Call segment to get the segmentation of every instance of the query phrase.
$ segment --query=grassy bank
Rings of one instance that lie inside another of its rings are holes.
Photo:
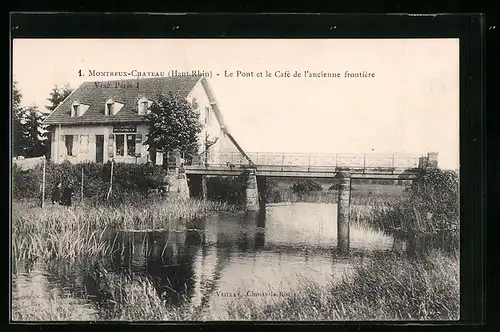
[[[283,202],[290,203],[302,202],[313,203],[336,203],[338,199],[338,191],[322,188],[318,182],[318,189],[300,194],[291,189],[288,185],[290,181],[280,182],[273,180],[267,185],[269,186],[266,190],[266,201],[269,203],[279,203]],[[361,183],[351,185],[351,200],[352,204],[361,205],[371,205],[392,204],[408,195],[403,186],[390,185],[384,184],[367,184]]]
[[[459,256],[448,256],[436,251],[421,260],[411,260],[398,256],[376,258],[356,266],[353,273],[346,276],[340,281],[322,284],[299,277],[302,283],[288,296],[260,298],[265,303],[258,302],[250,297],[243,297],[230,303],[222,313],[211,312],[211,308],[190,307],[186,305],[174,308],[166,304],[149,279],[108,273],[102,283],[103,290],[109,297],[91,319],[100,320],[132,320],[136,321],[187,320],[363,320],[457,320],[459,313]],[[18,304],[14,296],[13,317],[34,320],[55,320],[83,315],[81,307],[76,304],[62,305],[63,297],[54,296],[40,299],[29,306]],[[272,291],[279,292],[280,288]]]
[[[395,257],[391,259],[384,257],[358,266],[350,277],[343,278],[340,283],[332,285],[321,285],[311,280],[304,280],[301,287],[291,296],[268,301],[267,305],[256,305],[252,299],[232,303],[227,308],[230,319],[243,320],[249,319],[256,320],[457,320],[459,316],[459,260],[457,256],[451,258],[437,251],[418,261]]]
[[[17,321],[86,321],[94,319],[97,312],[93,306],[86,303],[84,299],[78,299],[73,296],[63,294],[62,290],[47,287],[46,277],[42,275],[30,276],[29,278],[25,275],[16,275],[14,279],[12,293],[12,307],[11,314],[12,320]],[[38,287],[33,287],[33,283],[37,283]]]
[[[234,210],[234,207],[227,204],[198,200],[158,199],[150,199],[128,204],[124,204],[116,206],[95,206],[84,204],[71,207],[56,206],[48,205],[42,209],[31,201],[14,201],[12,208],[12,229],[13,255],[18,261],[41,259],[74,259],[80,255],[93,256],[107,255],[109,249],[102,237],[106,229],[167,229],[172,222],[184,221],[202,217],[213,212]]]

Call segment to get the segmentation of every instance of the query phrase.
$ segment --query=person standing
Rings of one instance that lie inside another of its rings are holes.
[[[64,190],[62,195],[61,204],[62,205],[67,206],[71,206],[72,204],[72,198],[74,194],[74,189],[72,183],[70,182]]]
[[[52,204],[60,204],[61,200],[61,189],[62,185],[61,181],[57,181],[55,185],[52,190],[51,197]]]

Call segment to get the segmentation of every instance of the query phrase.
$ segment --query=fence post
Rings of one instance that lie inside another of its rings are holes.
[[[112,158],[111,163],[110,180],[110,186],[108,191],[106,200],[109,200],[110,195],[112,191],[113,175],[114,161]]]
[[[365,172],[366,164],[366,154],[364,154],[363,157],[363,172]]]
[[[83,196],[84,183],[83,185],[84,177],[84,170],[82,165],[81,178],[81,203],[83,203],[83,199],[84,195]]]
[[[44,155],[43,160],[43,165],[42,182],[41,199],[41,208],[45,207],[44,206],[45,196],[45,191],[46,173],[46,158]]]
[[[392,157],[392,168],[396,167],[395,166],[395,154],[393,154]]]

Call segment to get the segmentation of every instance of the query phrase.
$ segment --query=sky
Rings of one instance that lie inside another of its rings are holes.
[[[100,39],[15,39],[13,45],[13,77],[23,96],[22,104],[43,108],[54,85],[77,87],[84,81],[109,80],[118,77],[89,77],[89,71],[158,72],[167,75],[170,70],[187,71],[199,70],[211,73],[210,81],[220,108],[232,134],[246,152],[371,153],[404,153],[425,154],[432,151],[439,153],[439,164],[441,168],[459,169],[459,39]],[[313,72],[338,73],[341,77],[304,77],[306,71]],[[345,77],[346,70],[350,73],[373,73],[374,77]],[[237,77],[237,71],[253,73],[253,77]],[[291,77],[284,77],[276,72],[284,73],[289,72]],[[292,77],[296,70],[302,77]],[[128,76],[121,78],[132,79],[136,77]],[[256,77],[260,71],[264,77]]]

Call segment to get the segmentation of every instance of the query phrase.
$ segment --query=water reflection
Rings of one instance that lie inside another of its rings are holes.
[[[392,246],[392,239],[382,234],[351,227],[351,253],[349,258],[341,257],[336,253],[336,208],[330,204],[307,204],[300,203],[289,205],[269,205],[265,213],[231,213],[211,216],[188,223],[178,222],[166,231],[143,232],[119,230],[108,230],[104,237],[113,250],[110,260],[77,266],[70,264],[47,267],[49,284],[66,289],[73,289],[76,297],[83,290],[94,303],[101,303],[112,295],[105,293],[103,286],[102,270],[119,275],[138,275],[148,277],[153,283],[159,297],[168,304],[177,305],[186,303],[196,310],[208,310],[223,318],[225,304],[232,299],[225,295],[237,293],[264,301],[269,299],[253,296],[270,290],[293,291],[303,280],[297,276],[323,282],[333,279],[337,280],[349,273],[353,262],[365,259],[371,252],[389,250]]]

